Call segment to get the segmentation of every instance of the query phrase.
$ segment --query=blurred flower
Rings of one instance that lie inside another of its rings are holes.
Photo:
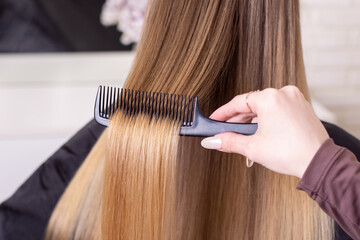
[[[117,29],[123,33],[120,40],[123,44],[127,45],[139,41],[141,33],[147,2],[147,0],[106,0],[101,13],[100,19],[101,23],[105,26],[117,25]]]

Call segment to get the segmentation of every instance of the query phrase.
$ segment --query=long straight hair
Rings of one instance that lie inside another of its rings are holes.
[[[246,168],[243,156],[206,150],[200,147],[200,138],[179,137],[180,122],[168,119],[155,119],[143,114],[129,118],[119,112],[111,119],[109,128],[102,135],[64,193],[50,219],[46,234],[46,239],[333,239],[333,223],[310,198],[295,189],[299,179],[274,173],[256,164],[251,168]],[[199,96],[201,109],[206,115],[238,94],[269,87],[279,88],[287,84],[297,85],[308,99],[302,53],[299,18],[299,0],[151,0],[148,6],[145,23],[133,66],[124,87],[131,89]]]

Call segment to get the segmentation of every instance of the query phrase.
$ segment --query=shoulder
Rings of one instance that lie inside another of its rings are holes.
[[[348,149],[356,155],[359,160],[360,158],[360,140],[343,129],[339,127],[334,124],[323,121],[322,122],[328,133],[330,137],[334,140],[335,144],[344,147]]]
[[[43,167],[40,172],[40,176],[46,179],[45,185],[51,185],[55,183],[49,180],[54,180],[54,173],[56,173],[57,178],[64,188],[67,185],[90,151],[100,136],[104,129],[104,128],[92,120],[75,134],[75,135],[58,150],[45,162]]]
[[[42,239],[43,234],[48,220],[58,200],[72,178],[105,128],[99,125],[95,121],[91,121],[79,131],[55,153],[37,169],[27,181],[7,200],[0,205],[0,239]]]
[[[77,155],[81,155],[83,154],[87,155],[90,150],[102,133],[105,128],[102,126],[96,123],[95,120],[92,120],[81,129],[66,143],[62,146],[71,149],[73,153]]]

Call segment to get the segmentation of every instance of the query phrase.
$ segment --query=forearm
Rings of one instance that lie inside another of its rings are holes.
[[[360,239],[360,164],[353,153],[346,149],[335,145],[332,139],[328,139],[321,147],[312,160],[304,174],[297,188],[304,191],[319,204],[320,207],[330,216],[354,239]]]

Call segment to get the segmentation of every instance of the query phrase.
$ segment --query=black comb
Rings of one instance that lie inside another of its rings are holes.
[[[148,92],[119,88],[99,86],[95,102],[94,115],[96,122],[104,126],[108,126],[110,117],[117,111],[122,111],[126,116],[131,117],[141,114],[145,114],[152,118],[160,119],[165,118],[181,122],[180,135],[185,136],[197,136],[204,137],[213,136],[220,133],[227,132],[233,132],[245,135],[251,135],[255,133],[257,129],[257,124],[253,123],[246,124],[240,123],[229,123],[212,120],[203,116],[200,111],[198,105],[198,98],[196,97],[173,94],[153,92]]]

